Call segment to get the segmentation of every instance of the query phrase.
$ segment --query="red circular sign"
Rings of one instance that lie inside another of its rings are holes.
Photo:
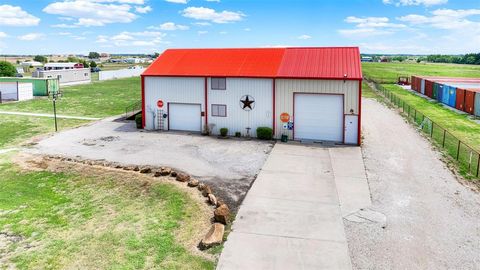
[[[161,99],[157,101],[157,106],[160,108],[162,108],[164,104],[163,99],[162,101]]]
[[[283,112],[280,116],[280,120],[284,123],[285,123],[289,122],[290,118],[290,115],[289,114],[284,112],[284,114]]]

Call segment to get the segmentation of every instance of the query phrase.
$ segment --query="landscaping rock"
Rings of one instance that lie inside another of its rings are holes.
[[[192,178],[188,183],[188,186],[191,187],[197,187],[199,185],[199,181],[196,179]]]
[[[211,188],[209,187],[211,186],[206,185],[205,186],[202,191],[202,195],[205,197],[209,196],[208,195],[213,193]]]
[[[154,173],[154,177],[158,177],[162,176],[161,171],[157,171]]]
[[[199,184],[197,188],[199,191],[203,191],[206,185],[203,183],[199,183]]]
[[[226,225],[228,221],[230,212],[228,206],[225,204],[221,204],[214,212],[214,217],[215,221],[219,222]]]
[[[225,227],[223,224],[217,223],[212,224],[212,225],[207,233],[201,241],[200,246],[201,249],[207,249],[216,245],[222,244],[223,240],[223,236],[225,231]]]
[[[176,177],[177,176],[177,172],[176,171],[172,171],[171,174],[172,177]]]
[[[140,173],[145,173],[143,174],[150,173],[151,173],[151,168],[147,167],[143,168],[140,170]]]
[[[190,175],[183,173],[178,173],[176,177],[176,180],[180,182],[186,182],[190,180]]]
[[[208,198],[210,203],[215,206],[217,205],[217,200],[214,194],[208,194]]]
[[[138,171],[141,169],[137,166],[136,165],[133,169],[133,171]]]
[[[161,168],[161,171],[160,172],[162,176],[167,176],[171,174],[172,172],[171,168]]]

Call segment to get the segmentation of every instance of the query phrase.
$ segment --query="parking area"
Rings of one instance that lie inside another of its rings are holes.
[[[264,163],[272,147],[272,143],[254,140],[234,139],[221,139],[196,134],[165,132],[156,132],[140,131],[135,128],[135,123],[127,121],[116,121],[110,117],[103,120],[81,127],[58,133],[40,141],[30,151],[35,153],[73,157],[95,160],[104,160],[123,164],[159,166],[167,166],[188,173],[212,186],[216,193],[235,210],[245,195]]]

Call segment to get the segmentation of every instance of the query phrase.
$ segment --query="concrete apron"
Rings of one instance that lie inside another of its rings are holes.
[[[224,247],[217,269],[351,269],[351,265],[342,217],[349,215],[371,205],[370,196],[362,155],[359,147],[325,148],[288,144],[276,144],[257,178],[241,206]]]

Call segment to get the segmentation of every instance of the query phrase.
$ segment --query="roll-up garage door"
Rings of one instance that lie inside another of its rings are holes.
[[[169,106],[169,130],[190,131],[196,131],[201,132],[201,104],[190,104],[170,103]]]
[[[315,94],[295,94],[294,99],[295,106],[294,115],[294,132],[296,140],[333,141],[336,142],[343,142],[343,113],[343,95]]]

